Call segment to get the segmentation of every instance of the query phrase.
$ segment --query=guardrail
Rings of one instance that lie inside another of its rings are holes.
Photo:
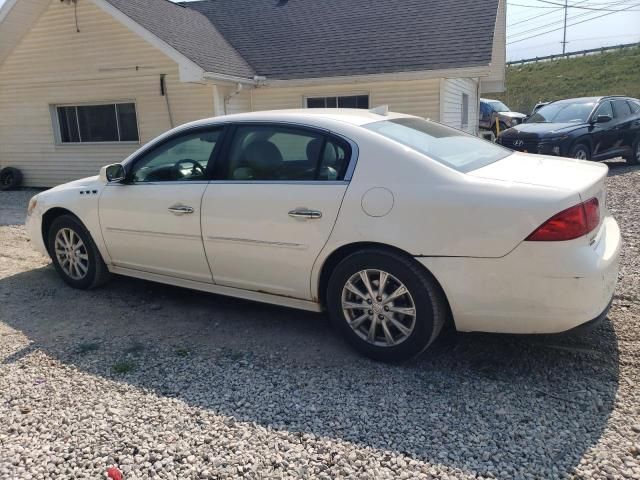
[[[627,48],[640,47],[640,42],[633,43],[623,44],[602,47],[570,52],[562,54],[557,54],[530,58],[507,62],[506,66],[519,65],[530,63],[536,63],[542,61],[547,61],[562,58],[566,58],[604,52],[607,51],[623,49]]]

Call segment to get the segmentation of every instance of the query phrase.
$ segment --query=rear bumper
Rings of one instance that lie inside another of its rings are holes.
[[[450,303],[456,327],[460,331],[475,331],[522,334],[557,333],[569,330],[600,317],[607,309],[613,296],[617,279],[621,239],[618,225],[612,217],[608,216],[603,221],[599,231],[590,245],[584,237],[566,242],[524,242],[503,258],[450,258],[428,257],[418,259],[440,282]]]

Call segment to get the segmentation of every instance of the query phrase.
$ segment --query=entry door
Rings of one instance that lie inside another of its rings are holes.
[[[124,184],[110,184],[103,190],[99,202],[99,214],[103,237],[114,265],[143,271],[209,283],[213,281],[202,243],[200,218],[202,197],[207,187],[207,167],[220,137],[220,130],[207,129],[178,134],[136,159],[128,170],[128,181]]]
[[[205,248],[216,284],[311,300],[310,276],[314,262],[328,239],[336,220],[348,183],[345,179],[351,149],[348,143],[323,132],[290,126],[261,124],[237,126],[232,142],[223,156],[225,160],[218,174],[218,180],[207,186],[202,205],[202,229]]]

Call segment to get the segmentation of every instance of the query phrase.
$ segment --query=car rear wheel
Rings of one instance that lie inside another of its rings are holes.
[[[352,346],[362,353],[376,360],[389,361],[403,361],[414,357],[426,349],[437,337],[446,319],[447,310],[443,292],[433,277],[411,258],[394,252],[374,249],[355,252],[340,262],[330,277],[327,294],[327,304],[332,321]]]
[[[573,146],[571,150],[571,157],[576,159],[585,160],[590,160],[590,150],[588,146],[580,143]]]
[[[65,282],[74,288],[83,289],[94,288],[106,282],[109,278],[109,273],[100,253],[87,230],[78,219],[70,215],[62,215],[53,221],[48,233],[48,250],[51,256],[55,269]]]

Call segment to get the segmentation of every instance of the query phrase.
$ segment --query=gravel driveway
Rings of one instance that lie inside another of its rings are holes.
[[[575,478],[640,479],[640,169],[611,162],[609,203],[622,228],[625,242],[619,288],[608,321],[588,335],[531,337],[451,333],[442,337],[429,352],[411,363],[392,366],[375,363],[355,354],[332,331],[325,316],[274,307],[120,277],[98,290],[83,292],[70,289],[59,279],[47,259],[31,250],[23,226],[16,225],[32,192],[0,193],[0,251],[0,479],[104,478],[107,467],[118,466],[127,480],[137,478],[452,478]]]

